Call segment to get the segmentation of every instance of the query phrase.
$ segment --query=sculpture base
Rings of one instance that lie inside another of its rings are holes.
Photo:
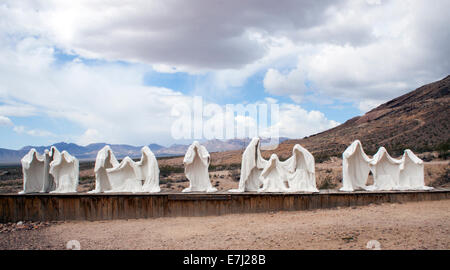
[[[450,199],[450,189],[437,188],[429,191],[365,191],[343,192],[332,190],[322,190],[318,193],[258,193],[254,192],[238,193],[225,192],[207,193],[167,193],[145,194],[106,193],[96,194],[81,193],[63,194],[0,194],[0,223],[23,221],[94,220],[128,219],[183,216],[197,216],[220,215],[238,213],[252,213],[274,211],[286,211],[307,210],[325,208],[359,206],[371,204],[432,200]]]

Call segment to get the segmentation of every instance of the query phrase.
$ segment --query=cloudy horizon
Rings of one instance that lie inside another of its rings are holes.
[[[182,142],[171,137],[170,123],[174,121],[171,111],[173,104],[182,103],[190,104],[195,96],[201,96],[206,103],[222,107],[227,104],[278,103],[280,110],[278,126],[282,137],[300,138],[331,128],[355,116],[360,115],[384,102],[449,75],[450,61],[449,0],[418,1],[350,0],[328,1],[91,1],[7,1],[0,2],[0,112],[1,148],[18,149],[26,145],[48,145],[62,141],[85,145],[98,142],[117,144],[144,145],[152,143],[167,145]]]

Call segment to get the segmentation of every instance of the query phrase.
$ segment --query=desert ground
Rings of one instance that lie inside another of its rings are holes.
[[[383,249],[450,249],[450,199],[449,200],[432,201],[371,205],[359,207],[327,209],[308,211],[276,212],[252,214],[236,214],[206,217],[175,217],[131,220],[59,222],[48,223],[0,224],[0,249],[65,249],[67,241],[74,240],[80,241],[81,249],[244,249],[365,249],[368,241],[377,240]]]

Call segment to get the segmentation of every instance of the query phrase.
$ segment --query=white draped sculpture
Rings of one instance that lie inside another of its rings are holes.
[[[402,157],[402,163],[400,167],[399,184],[400,189],[428,190],[432,189],[432,187],[425,186],[424,179],[424,168],[423,161],[416,156],[410,149],[406,149]]]
[[[380,147],[376,154],[374,155],[372,160],[369,162],[370,166],[373,176],[374,180],[374,184],[365,188],[368,190],[393,190],[399,188],[399,182],[400,166],[403,161],[392,158],[384,147]]]
[[[242,156],[240,180],[238,189],[231,189],[230,192],[243,192],[247,191],[270,192],[298,192],[302,191],[309,192],[318,192],[315,180],[315,165],[314,158],[309,151],[297,144],[293,148],[293,154],[288,160],[281,162],[276,155],[271,157],[271,160],[267,161],[262,157],[260,147],[260,138],[254,137],[245,150]],[[283,184],[278,180],[282,179]],[[261,174],[264,170],[264,175]],[[275,177],[277,174],[279,178]]]
[[[50,159],[48,150],[47,149],[43,155],[41,155],[33,148],[21,159],[23,174],[23,190],[19,194],[38,192],[45,192],[45,183],[49,181],[49,165]]]
[[[288,192],[289,190],[285,183],[287,179],[286,171],[284,167],[280,162],[276,154],[272,154],[270,158],[265,167],[261,173],[260,179],[262,183],[262,187],[257,192]]]
[[[89,193],[110,192],[130,192],[134,193],[139,192],[149,192],[151,193],[160,191],[159,182],[159,170],[156,158],[150,149],[146,146],[141,149],[141,160],[135,163],[131,158],[125,157],[119,164],[113,152],[109,146],[106,146],[98,152],[95,165],[96,187]]]
[[[260,179],[261,172],[267,164],[267,160],[264,160],[261,155],[260,148],[260,138],[253,138],[245,150],[242,156],[240,176],[239,185],[238,189],[231,189],[230,192],[258,191],[262,183]]]
[[[344,152],[342,156],[343,168],[343,187],[339,190],[344,191],[352,191],[359,188],[366,189],[366,184],[370,170],[370,166],[369,164],[372,159],[368,157],[365,153],[359,140],[355,140]]]
[[[137,169],[138,178],[144,181],[142,188],[142,191],[151,193],[160,192],[159,179],[159,169],[157,161],[155,156],[148,146],[144,146],[141,151],[142,153],[140,161],[136,163]]]
[[[56,147],[52,146],[48,152],[47,148],[41,156],[34,148],[29,151],[21,160],[23,173],[23,177],[24,183],[23,185],[24,189],[18,193],[22,194],[36,192],[44,193],[52,191],[56,188],[53,176],[50,173],[50,165],[52,161],[56,158],[58,158],[60,154]]]
[[[205,147],[201,145],[198,141],[194,141],[189,147],[186,153],[184,158],[183,163],[185,167],[185,174],[190,183],[188,188],[185,188],[182,192],[203,191],[210,192],[214,192],[218,190],[212,186],[209,176],[208,169],[210,162],[210,156],[208,152]]]
[[[120,165],[116,158],[110,146],[106,145],[97,153],[94,170],[95,176],[95,189],[88,193],[98,193],[106,191],[111,189],[110,181],[107,172],[106,174],[106,169],[117,167]]]
[[[104,191],[107,192],[129,192],[134,193],[142,191],[142,181],[138,176],[135,162],[131,158],[127,156],[120,162],[119,166],[111,168],[106,169],[106,171],[111,189]]]
[[[289,187],[289,191],[294,192],[319,192],[316,186],[315,173],[315,163],[313,155],[309,151],[298,144],[293,147],[293,153],[291,157],[285,161],[280,163],[285,167],[287,175],[287,179]]]
[[[50,193],[64,193],[77,192],[77,189],[79,181],[79,163],[78,159],[71,155],[67,151],[63,151],[54,156],[53,160],[50,164],[50,168],[49,173],[53,176],[53,180],[55,184],[55,189]]]
[[[411,150],[407,149],[404,153],[402,159],[395,159],[390,156],[384,147],[380,147],[376,154],[371,159],[365,154],[360,141],[356,140],[343,152],[343,187],[339,190],[344,191],[354,191],[355,189],[376,190],[406,190],[404,189],[415,190],[420,189],[424,190],[433,189],[424,185],[424,172],[423,161],[418,158]],[[374,184],[370,186],[366,186],[368,175],[371,170],[374,178]]]

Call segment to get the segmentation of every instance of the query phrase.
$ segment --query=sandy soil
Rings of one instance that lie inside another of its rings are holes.
[[[85,222],[67,222],[55,223],[32,230],[19,230],[0,233],[0,249],[64,249],[68,240],[79,240],[82,249],[365,249],[369,240],[379,240],[382,249],[450,249],[450,200],[438,201],[416,202],[400,204],[385,204],[360,207],[306,211],[247,214],[240,214],[206,217],[182,217],[150,219]]]

